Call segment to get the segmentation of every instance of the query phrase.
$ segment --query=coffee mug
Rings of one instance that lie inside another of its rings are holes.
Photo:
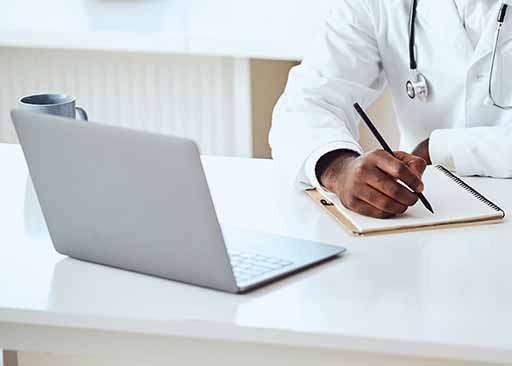
[[[76,99],[75,97],[63,94],[39,94],[35,95],[32,95],[21,98],[18,103],[18,108],[21,109],[39,113],[50,114],[75,119],[79,116],[79,119],[87,121],[88,120],[88,116],[86,112],[82,107],[76,106]]]

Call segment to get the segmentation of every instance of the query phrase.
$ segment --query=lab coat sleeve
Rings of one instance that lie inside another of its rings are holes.
[[[482,127],[436,130],[432,133],[429,144],[430,156],[433,164],[441,164],[463,176],[485,176],[499,178],[512,178],[512,125],[506,126]]]
[[[348,149],[361,153],[362,150],[358,143],[358,121],[352,105],[357,101],[364,106],[368,106],[382,93],[385,83],[376,36],[375,14],[369,5],[365,0],[343,0],[328,16],[317,39],[301,64],[291,70],[285,91],[274,109],[273,121],[269,139],[274,159],[279,163],[291,181],[299,189],[319,187],[315,172],[316,163],[325,154],[336,149]]]

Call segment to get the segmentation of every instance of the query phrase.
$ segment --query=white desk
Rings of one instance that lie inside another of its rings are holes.
[[[230,295],[64,258],[53,251],[30,189],[26,188],[27,172],[19,147],[0,145],[0,223],[0,348],[16,350],[22,355],[38,351],[40,364],[52,354],[65,358],[74,355],[87,358],[90,364],[165,364],[192,365],[209,363],[227,365],[456,365],[512,363],[512,259],[511,224],[364,238],[350,237],[328,216],[319,210],[304,194],[291,191],[283,182],[273,162],[214,158],[205,158],[206,169],[221,220],[230,224],[345,245],[351,253],[344,258],[290,278],[245,296]],[[504,180],[470,179],[472,183],[512,212],[511,182]]]

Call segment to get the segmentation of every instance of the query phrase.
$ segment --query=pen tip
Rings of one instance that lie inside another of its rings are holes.
[[[421,200],[425,207],[426,208],[433,214],[434,214],[434,211],[432,206],[423,196]]]

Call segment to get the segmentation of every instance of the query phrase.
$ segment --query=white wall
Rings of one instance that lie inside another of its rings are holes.
[[[88,107],[93,118],[163,132],[180,134],[203,140],[210,135],[228,136],[228,140],[216,139],[222,146],[211,140],[200,143],[206,153],[248,156],[253,143],[256,156],[269,156],[266,134],[270,124],[270,111],[285,82],[287,69],[294,63],[258,60],[247,72],[249,58],[278,59],[299,59],[331,6],[337,0],[263,0],[256,2],[248,0],[162,0],[148,1],[121,0],[115,1],[49,0],[41,4],[28,0],[10,2],[7,12],[0,13],[0,45],[69,48],[69,51],[22,50],[20,54],[8,47],[0,50],[0,140],[15,141],[5,110],[12,108],[18,96],[44,89],[68,91],[78,96],[81,103]],[[375,119],[395,146],[399,145],[396,125],[387,94],[371,111],[378,115]],[[175,93],[195,88],[201,90],[206,86],[205,93],[197,96],[204,102],[212,101],[207,108],[193,108],[191,103],[180,103],[183,97]],[[229,112],[213,111],[222,93],[232,93],[227,97],[238,102],[221,106]],[[169,125],[170,115],[179,110],[187,126],[174,121]],[[362,129],[363,146],[376,146]],[[112,52],[72,51],[77,48],[111,50]],[[183,66],[187,56],[171,56],[176,53],[194,55],[188,59],[193,65]],[[241,126],[245,129],[234,133],[244,137],[233,140],[231,134]],[[250,121],[250,107],[254,121],[251,140]],[[249,90],[253,93],[252,106],[247,104]],[[168,55],[143,54],[139,51],[164,53]],[[106,102],[107,107],[99,107],[100,97]],[[253,83],[252,91],[247,81],[251,75]],[[115,52],[120,50],[131,50],[139,53]],[[204,55],[224,55],[228,57],[208,57]],[[146,90],[152,93],[153,99],[148,99]],[[177,75],[181,80],[173,89]],[[130,85],[136,83],[142,87],[136,89]],[[190,132],[186,127],[193,127],[197,132]],[[160,103],[170,97],[171,103]],[[204,127],[198,133],[197,124]],[[30,6],[32,11],[27,13],[25,9]],[[125,94],[116,93],[116,87]],[[102,83],[108,87],[102,91]]]
[[[73,49],[111,50],[139,52],[177,53],[199,55],[219,55],[239,57],[296,60],[302,57],[304,48],[320,25],[331,3],[337,0],[186,0],[117,0],[113,1],[97,0],[48,0],[42,1],[24,0],[8,1],[0,15],[0,45],[15,46]]]
[[[89,51],[70,51],[6,48],[0,48],[0,140],[10,142],[16,141],[9,113],[21,96],[47,91],[68,93],[77,97],[78,102],[88,110],[91,120],[111,124],[189,137],[197,141],[203,153],[218,155],[247,156],[252,155],[250,88],[250,69],[249,60],[221,57],[178,56]]]
[[[209,154],[243,156],[270,157],[268,139],[273,107],[284,89],[289,69],[297,63],[291,61],[249,60],[221,57],[176,56],[147,54],[88,51],[76,51],[0,48],[0,142],[17,142],[8,111],[15,106],[20,96],[43,91],[61,91],[77,96],[79,103],[86,107],[92,120],[151,131],[186,136],[198,141],[203,152]],[[392,146],[399,147],[399,138],[390,96],[388,91],[370,108],[370,114]],[[362,125],[361,132],[361,143],[367,150],[379,147],[374,139]]]

